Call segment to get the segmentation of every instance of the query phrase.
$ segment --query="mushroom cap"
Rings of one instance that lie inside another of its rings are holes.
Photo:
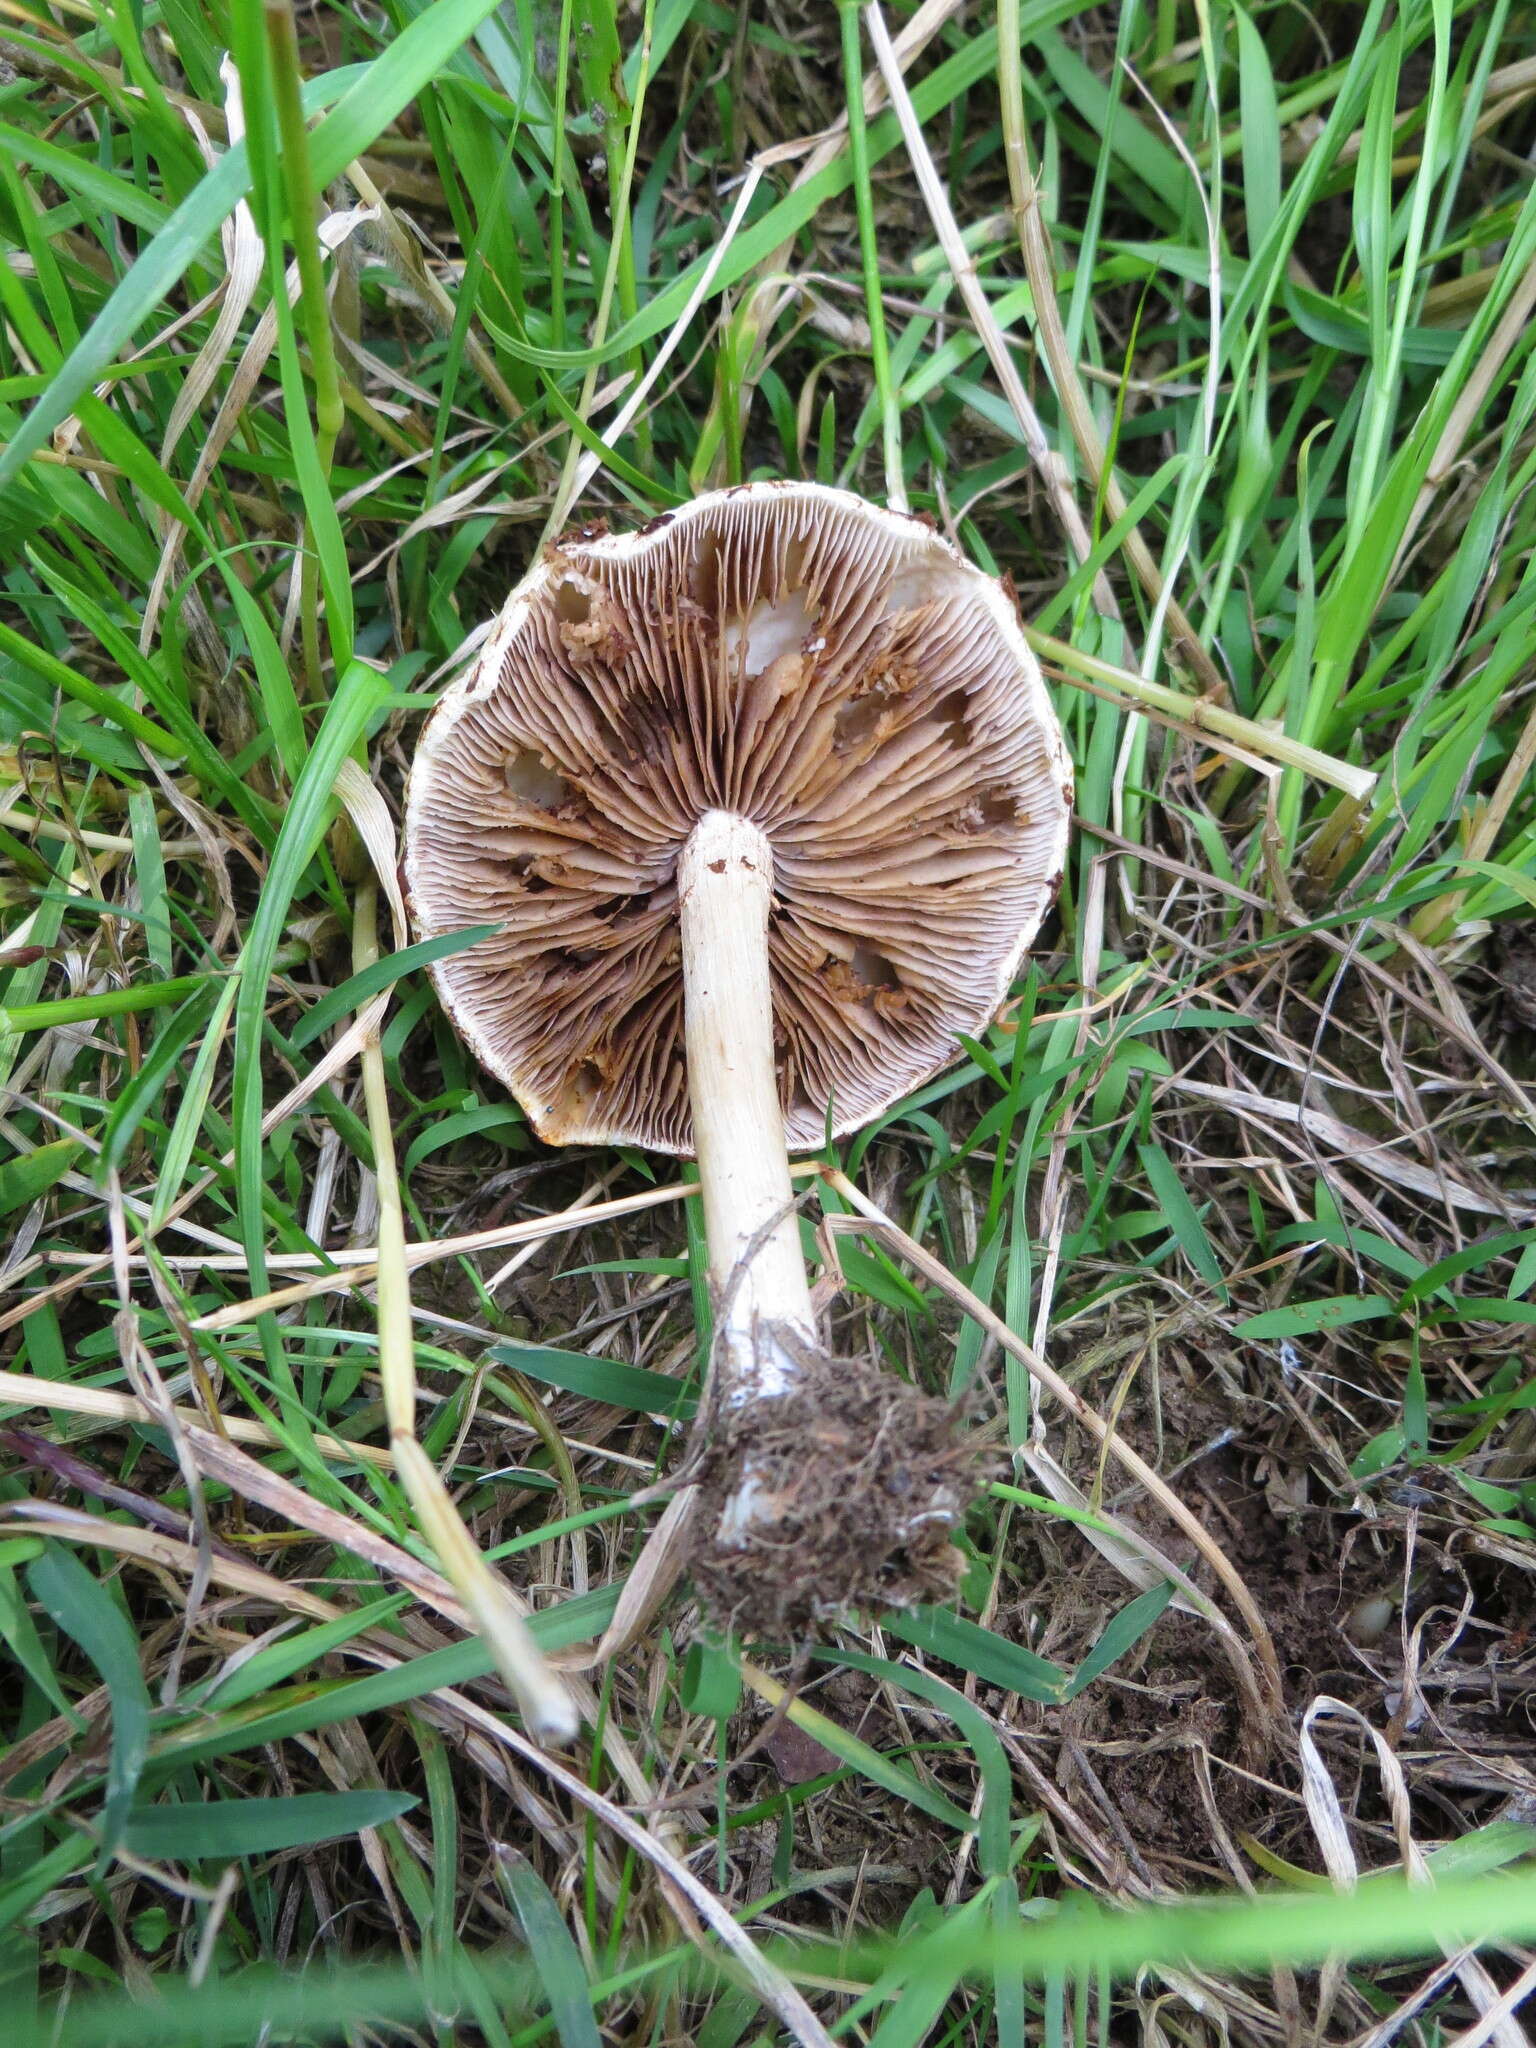
[[[741,813],[765,832],[775,860],[768,937],[781,1099],[792,1149],[859,1127],[958,1056],[957,1033],[977,1034],[993,1016],[1060,884],[1069,827],[1072,777],[1060,730],[1009,593],[921,520],[816,484],[758,483],[704,495],[629,535],[587,530],[549,546],[510,598],[473,668],[445,694],[421,735],[407,793],[404,878],[423,939],[489,923],[500,929],[430,968],[448,1016],[478,1059],[512,1091],[545,1141],[630,1143],[673,1154],[692,1151],[675,866],[697,821],[708,809]]]

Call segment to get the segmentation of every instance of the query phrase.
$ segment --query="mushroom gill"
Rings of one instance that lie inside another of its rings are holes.
[[[474,672],[443,704],[423,739],[409,793],[407,880],[423,937],[490,922],[499,930],[433,969],[448,1011],[481,1060],[514,1091],[545,1139],[624,1141],[674,1153],[692,1150],[677,909],[677,862],[702,814],[739,814],[763,831],[774,857],[768,940],[780,1094],[790,1146],[804,1148],[866,1120],[954,1057],[957,1033],[978,1032],[994,1011],[1059,882],[1070,793],[1060,738],[1007,597],[924,524],[814,486],[755,486],[702,499],[640,534],[555,545],[514,596]]]

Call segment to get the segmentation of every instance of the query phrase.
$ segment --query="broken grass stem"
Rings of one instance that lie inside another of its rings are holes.
[[[1346,762],[1214,702],[1163,685],[1102,660],[1023,623],[1024,638],[1042,662],[1049,663],[1069,681],[1080,676],[1105,687],[1104,692],[1163,714],[1176,726],[1207,739],[1220,748],[1223,742],[1231,742],[1266,760],[1302,772],[1359,800],[1369,797],[1378,780],[1375,772]]]
[[[361,1060],[368,1128],[374,1150],[379,1216],[377,1300],[380,1378],[396,1471],[422,1530],[525,1717],[531,1737],[542,1743],[573,1741],[581,1723],[570,1688],[549,1667],[507,1589],[482,1555],[460,1517],[439,1472],[415,1438],[415,1354],[403,1212],[381,1043],[376,1026],[363,1041]],[[354,969],[360,972],[378,958],[376,883],[360,886],[354,916]]]

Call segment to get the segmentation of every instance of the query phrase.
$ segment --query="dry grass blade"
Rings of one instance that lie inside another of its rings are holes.
[[[894,59],[903,72],[927,49],[949,20],[962,11],[964,0],[925,0],[902,25],[893,42]],[[838,114],[798,170],[794,183],[801,186],[832,162],[847,145],[848,119],[846,111]],[[887,98],[884,82],[877,69],[862,80],[862,101],[866,118],[873,118],[881,109]],[[791,259],[788,244],[774,256],[769,268],[776,270],[783,269]]]
[[[77,1414],[102,1420],[159,1424],[160,1412],[138,1398],[104,1389],[0,1371],[0,1404]],[[387,1450],[371,1445],[350,1442],[319,1432],[311,1440],[318,1454],[335,1462],[389,1467],[393,1463]],[[282,1439],[276,1431],[253,1418],[219,1414],[216,1428],[229,1439],[270,1448],[281,1447]],[[198,1410],[178,1406],[173,1412],[180,1425],[206,1426],[210,1418]]]
[[[973,324],[1017,422],[1026,448],[1040,473],[1063,530],[1079,564],[1092,554],[1092,540],[1061,460],[1052,449],[1038,415],[1028,395],[974,265],[923,135],[881,12],[875,4],[865,9],[865,21],[929,216]],[[1100,571],[1094,582],[1095,603],[1105,614],[1118,617],[1118,607],[1106,576]]]
[[[1315,1730],[1321,1719],[1343,1719],[1360,1730],[1375,1753],[1403,1869],[1411,1883],[1433,1884],[1433,1878],[1414,1836],[1410,1793],[1401,1762],[1381,1733],[1350,1704],[1323,1694],[1311,1702],[1301,1724],[1299,1747],[1306,1809],[1330,1876],[1339,1890],[1352,1891],[1361,1876],[1335,1783],[1318,1746]],[[1499,2048],[1528,2048],[1528,2037],[1501,1998],[1498,1988],[1482,1963],[1470,1951],[1452,1964],[1481,2018],[1477,2039],[1495,2041]],[[1328,2003],[1331,1969],[1324,1972],[1324,2003]],[[1322,2029],[1326,2013],[1319,2015],[1318,2028]]]
[[[192,478],[185,491],[186,504],[194,511],[213,475],[222,452],[237,429],[248,398],[256,388],[279,336],[276,313],[270,306],[264,310],[240,358],[200,453]],[[146,646],[177,568],[186,529],[177,522],[170,526],[159,565],[148,595],[143,631]],[[332,255],[359,227],[373,218],[372,208],[358,207],[329,214],[317,227],[320,249]],[[290,304],[297,302],[301,289],[298,265],[292,265],[285,279]]]
[[[9,1534],[32,1534],[97,1547],[163,1567],[189,1578],[199,1565],[195,1546],[162,1532],[136,1528],[41,1501],[23,1500],[5,1504],[2,1523]],[[340,1619],[344,1610],[302,1586],[276,1576],[242,1560],[215,1551],[209,1565],[211,1580],[236,1592],[257,1597],[279,1609],[320,1621]]]
[[[1496,1199],[1412,1160],[1399,1157],[1396,1148],[1407,1140],[1402,1134],[1381,1141],[1326,1111],[1244,1090],[1180,1077],[1168,1084],[1180,1093],[1227,1109],[1238,1117],[1261,1124],[1293,1126],[1378,1179],[1425,1198],[1446,1202],[1467,1211],[1522,1222],[1536,1218],[1536,1203]]]
[[[639,415],[696,314],[709,295],[725,257],[745,221],[750,203],[767,168],[798,150],[797,144],[763,152],[748,166],[724,228],[683,309],[632,392],[601,434],[606,445],[614,446]],[[556,535],[602,465],[602,455],[588,449],[574,464],[545,527],[549,536]]]
[[[1398,564],[1406,557],[1434,499],[1454,469],[1469,434],[1506,369],[1510,354],[1528,333],[1531,317],[1536,311],[1536,265],[1532,266],[1513,295],[1451,412],[1428,465],[1424,481],[1398,544]]]
[[[430,1241],[406,1243],[402,1255],[407,1272],[438,1261],[517,1244],[525,1244],[675,1202],[697,1192],[696,1184],[686,1183],[645,1190],[639,1194],[598,1201],[594,1192],[551,1216]],[[314,1280],[275,1290],[264,1296],[213,1311],[193,1324],[194,1330],[214,1332],[245,1324],[267,1311],[287,1307],[331,1291],[375,1280],[379,1271],[379,1246],[335,1254],[337,1270],[318,1275]],[[320,1264],[314,1255],[296,1255],[286,1259],[274,1253],[268,1262],[275,1265]],[[223,1262],[215,1257],[201,1263],[216,1271]],[[227,1269],[243,1270],[244,1260],[231,1260]]]
[[[1175,1604],[1206,1619],[1215,1629],[1236,1637],[1231,1624],[1208,1596],[1201,1593],[1158,1545],[1113,1514],[1077,1483],[1041,1441],[1029,1441],[1016,1447],[1016,1453],[1049,1498],[1095,1518],[1102,1526],[1082,1525],[1083,1538],[1140,1591],[1146,1591],[1166,1580],[1180,1592]],[[1245,1659],[1241,1668],[1246,1681],[1252,1678]]]
[[[685,1569],[692,1522],[698,1503],[697,1489],[686,1485],[673,1496],[625,1579],[612,1620],[592,1652],[577,1665],[567,1660],[565,1668],[601,1667],[634,1644],[650,1624]]]
[[[1052,1137],[1039,1198],[1040,1230],[1046,1247],[1032,1333],[1036,1350],[1044,1351],[1053,1311],[1067,1216],[1067,1154],[1072,1127],[1078,1115],[1077,1105],[1069,1103]],[[1091,1007],[1098,988],[1102,964],[1107,864],[1101,857],[1089,865],[1081,912],[1081,982],[1087,1001],[1076,1021],[1073,1049],[1080,1058],[1089,1043]],[[1037,1441],[1043,1437],[1043,1417],[1036,1411],[1034,1432]]]
[[[1483,2009],[1479,2018],[1473,2025],[1447,2041],[1446,2048],[1482,2048],[1490,2041],[1505,2041],[1511,2038],[1508,2030],[1514,2028],[1513,2038],[1523,2041],[1528,2038],[1514,2017],[1527,2001],[1536,1996],[1536,1961],[1532,1961],[1506,1990]]]
[[[540,1741],[569,1742],[579,1733],[580,1717],[571,1689],[548,1666],[505,1584],[489,1565],[465,1528],[439,1473],[416,1440],[414,1340],[403,1216],[381,1043],[375,1029],[363,1046],[362,1061],[368,1124],[374,1149],[379,1215],[378,1305],[379,1369],[396,1470],[427,1537],[535,1735]],[[361,972],[378,958],[375,885],[359,889],[354,928],[354,971]]]
[[[132,1281],[127,1260],[127,1231],[122,1191],[115,1169],[107,1174],[108,1215],[119,1307],[114,1322],[119,1347],[130,1381],[145,1406],[168,1437],[186,1489],[196,1557],[176,1649],[166,1670],[164,1695],[168,1705],[176,1696],[182,1659],[208,1584],[212,1548],[210,1527],[201,1477],[192,1449],[149,1347],[144,1343],[133,1301]]]
[[[728,1951],[763,2004],[775,2015],[801,2048],[837,2048],[797,1988],[762,1954],[725,1907],[661,1841],[626,1812],[475,1703],[449,1691],[444,1695],[461,1715],[492,1740],[514,1750],[564,1791],[568,1797],[598,1818],[655,1870],[671,1896],[681,1926],[695,1939],[699,1938],[682,1906],[691,1908]]]
[[[188,1426],[186,1434],[201,1471],[246,1499],[283,1517],[287,1522],[364,1560],[396,1581],[460,1629],[471,1626],[456,1585],[386,1537],[321,1502],[210,1431]]]
[[[1018,0],[1004,0],[999,9],[999,96],[1013,215],[1034,302],[1041,351],[1075,443],[1112,522],[1121,520],[1128,503],[1111,466],[1071,350],[1057,301],[1056,267],[1024,124]],[[1130,526],[1122,543],[1126,557],[1154,607],[1165,603],[1170,630],[1203,692],[1223,704],[1230,698],[1227,682],[1176,599],[1165,595],[1162,575],[1138,527]]]
[[[1272,1715],[1284,1712],[1279,1660],[1270,1630],[1242,1577],[1215,1539],[1164,1480],[1028,1345],[1002,1319],[836,1169],[823,1169],[825,1179],[858,1215],[858,1220],[828,1217],[830,1226],[843,1229],[874,1226],[914,1267],[958,1304],[1011,1355],[1141,1484],[1195,1546],[1226,1589],[1249,1632],[1258,1659],[1259,1683],[1254,1689]]]
[[[420,249],[378,187],[365,163],[361,159],[349,165],[347,175],[375,221],[379,234],[386,241],[408,289],[418,296],[436,324],[446,331],[453,329],[457,311],[454,300],[424,260]],[[510,419],[520,411],[517,400],[500,373],[493,355],[473,328],[465,336],[465,350],[476,371]]]
[[[188,370],[166,426],[160,452],[161,466],[168,466],[184,430],[214,384],[233,345],[259,283],[265,254],[248,202],[240,200],[221,234],[226,267],[221,303],[212,329]],[[163,562],[145,609],[138,641],[142,653],[154,646],[158,610],[180,549],[182,530],[179,522],[161,515],[165,537]],[[219,73],[226,92],[226,131],[234,142],[243,139],[244,123],[238,74],[232,60],[226,55]],[[211,170],[217,158],[197,112],[189,107],[182,111],[197,138],[201,155]]]

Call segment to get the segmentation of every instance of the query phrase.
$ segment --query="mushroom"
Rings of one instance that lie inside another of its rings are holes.
[[[1069,824],[1070,772],[1057,723],[1009,594],[921,520],[815,484],[763,483],[707,494],[627,535],[587,527],[549,547],[509,600],[471,672],[445,696],[421,736],[408,791],[404,872],[422,938],[488,923],[497,931],[431,967],[448,1016],[476,1056],[512,1091],[545,1141],[634,1145],[697,1158],[716,1312],[692,1569],[714,1606],[745,1626],[782,1633],[846,1604],[933,1597],[952,1589],[958,1554],[949,1538],[968,1497],[974,1454],[956,1441],[951,1410],[865,1360],[830,1357],[819,1342],[787,1156],[862,1126],[958,1056],[957,1036],[986,1028],[1059,886]]]

